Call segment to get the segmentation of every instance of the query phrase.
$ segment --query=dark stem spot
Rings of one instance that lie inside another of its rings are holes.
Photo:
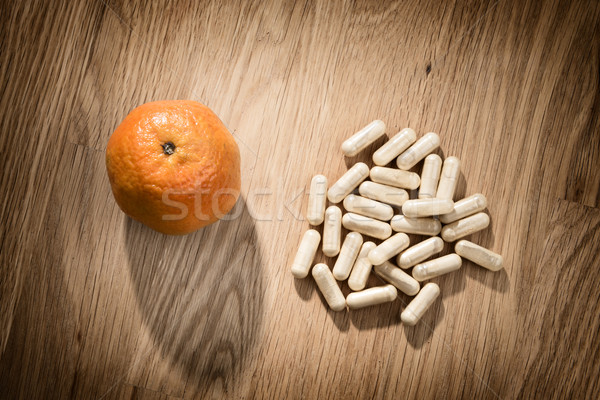
[[[431,63],[428,63],[426,67],[426,74],[428,75],[431,71],[432,67]]]
[[[170,141],[161,145],[162,148],[165,155],[172,155],[175,151],[175,145],[171,142]]]

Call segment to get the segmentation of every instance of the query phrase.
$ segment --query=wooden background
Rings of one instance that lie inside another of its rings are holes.
[[[170,399],[215,397],[242,398],[595,398],[600,394],[600,5],[599,1],[442,0],[297,2],[59,0],[45,1],[3,1],[0,11],[0,166],[0,398]],[[342,140],[376,117],[387,121],[389,135],[404,127],[441,134],[443,155],[456,155],[464,162],[459,194],[486,193],[493,224],[472,240],[505,255],[505,271],[493,274],[466,262],[459,272],[438,279],[443,297],[416,328],[402,327],[398,316],[408,297],[374,308],[343,313],[328,312],[312,280],[294,281],[288,268],[307,223],[299,218],[306,206],[304,191],[314,173],[323,173],[332,181],[356,160],[368,160],[368,153],[346,161],[339,150]],[[132,108],[149,100],[196,99],[212,108],[236,136],[243,158],[243,195],[233,221],[223,221],[187,237],[166,237],[124,217],[112,198],[104,166],[104,149],[111,132]]]

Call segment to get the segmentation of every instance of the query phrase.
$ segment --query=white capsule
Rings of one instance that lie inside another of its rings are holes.
[[[397,297],[397,289],[392,285],[387,285],[383,286],[370,288],[359,292],[350,293],[345,300],[350,309],[358,309],[366,307],[394,301]]]
[[[327,178],[322,175],[315,175],[311,181],[307,212],[307,219],[310,224],[315,226],[319,225],[323,222],[326,205],[327,196]]]
[[[320,263],[314,266],[312,270],[312,275],[330,308],[334,311],[340,311],[345,309],[346,305],[345,299],[342,292],[332,274],[329,268],[326,264]]]
[[[360,195],[371,199],[379,201],[384,203],[401,207],[405,201],[409,199],[409,196],[406,190],[365,180],[359,187],[359,191]]]
[[[384,241],[380,244],[368,254],[369,259],[373,265],[379,265],[390,259],[395,256],[408,247],[410,242],[408,236],[404,233],[397,233]]]
[[[383,240],[388,238],[392,233],[390,225],[388,223],[373,219],[372,218],[349,212],[344,215],[342,219],[342,223],[345,228],[351,231],[355,231],[368,236]]]
[[[419,199],[409,200],[404,203],[402,207],[402,212],[406,217],[413,218],[435,216],[446,214],[452,211],[454,204],[452,200],[433,198],[427,198],[423,199]]]
[[[388,221],[393,217],[394,212],[391,206],[368,198],[350,194],[344,199],[343,203],[344,207],[347,211],[359,214],[384,221]]]
[[[431,236],[435,236],[440,233],[441,228],[441,224],[439,221],[432,218],[408,218],[403,215],[395,215],[390,222],[391,227],[394,231],[407,233]]]
[[[484,210],[487,206],[487,201],[486,197],[482,194],[478,193],[463,199],[454,203],[453,211],[447,214],[440,216],[440,221],[445,224],[448,224],[471,215]]]
[[[340,252],[333,269],[333,275],[335,279],[341,281],[347,279],[355,262],[362,245],[363,239],[359,232],[351,232],[346,237],[344,241]]]
[[[415,266],[412,271],[412,276],[418,281],[422,281],[434,278],[460,269],[463,260],[456,254],[452,253],[442,257],[424,262]]]
[[[434,150],[440,145],[440,138],[436,133],[430,132],[425,135],[421,138],[397,158],[396,162],[398,167],[401,169],[406,170],[410,169]]]
[[[431,154],[426,157],[424,162],[421,176],[421,180],[418,197],[419,199],[436,197],[437,188],[440,176],[442,161],[438,155],[434,154]]]
[[[488,227],[490,222],[489,216],[482,212],[478,213],[444,226],[441,231],[442,238],[447,242],[451,242],[472,234]]]
[[[334,203],[338,203],[344,199],[349,194],[363,181],[366,179],[369,174],[369,167],[364,163],[360,162],[355,164],[329,188],[327,196],[330,202]]]
[[[502,256],[476,244],[466,240],[460,240],[455,245],[455,250],[457,254],[491,271],[500,271],[503,267],[503,258]]]
[[[386,127],[384,122],[380,120],[374,120],[351,137],[342,143],[342,150],[345,155],[352,158],[354,156],[374,142],[379,138],[385,134],[385,129]]]
[[[444,244],[443,240],[438,236],[434,236],[419,243],[409,248],[400,254],[397,258],[397,263],[400,268],[407,269],[417,264],[442,251]]]
[[[388,261],[387,261],[380,265],[375,265],[373,269],[377,275],[387,282],[392,284],[398,289],[407,295],[414,296],[419,292],[420,286],[419,282],[405,272]]]
[[[335,206],[331,206],[326,209],[323,233],[323,247],[322,249],[325,256],[330,257],[336,256],[340,252],[341,232],[341,226],[342,214],[340,209]]]
[[[412,144],[416,141],[416,136],[415,131],[409,128],[405,128],[398,133],[375,152],[372,157],[375,164],[379,166],[384,166],[391,162],[395,158],[403,152]]]
[[[442,199],[446,199],[453,200],[454,195],[460,173],[460,160],[457,158],[452,156],[447,158],[444,162],[436,195],[437,198]]]
[[[440,294],[440,290],[438,285],[434,283],[427,283],[418,294],[408,305],[401,315],[401,319],[403,323],[410,326],[414,326],[418,322]]]
[[[308,229],[303,236],[291,268],[292,273],[294,277],[300,279],[305,278],[308,274],[320,242],[321,236],[316,230]]]
[[[363,290],[366,285],[372,268],[372,264],[368,257],[369,252],[376,247],[375,243],[368,241],[363,243],[359,254],[353,267],[348,281],[348,285],[352,291],[358,291]]]
[[[420,181],[419,175],[413,172],[405,171],[392,168],[382,167],[375,166],[370,171],[370,176],[371,180],[377,183],[388,185],[400,188],[411,189],[415,189],[419,187]]]

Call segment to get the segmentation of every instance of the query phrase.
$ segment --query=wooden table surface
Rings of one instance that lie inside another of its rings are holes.
[[[165,399],[220,397],[233,398],[597,398],[600,394],[600,9],[599,1],[506,0],[305,2],[87,1],[32,1],[3,2],[0,11],[1,206],[0,211],[0,398]],[[308,223],[301,218],[306,206],[305,190],[313,174],[322,173],[334,181],[356,160],[370,161],[371,148],[354,159],[345,159],[339,149],[343,140],[376,117],[387,121],[388,136],[409,125],[420,135],[431,130],[441,135],[440,155],[461,157],[463,169],[457,196],[481,192],[488,196],[491,227],[471,239],[505,256],[505,270],[494,274],[466,261],[460,271],[434,280],[441,286],[442,297],[415,328],[403,327],[398,315],[410,298],[403,295],[392,303],[358,311],[329,312],[312,279],[294,280],[288,268]],[[112,198],[104,165],[104,148],[111,133],[132,107],[158,99],[193,99],[209,105],[235,135],[242,153],[243,194],[233,217],[185,237],[166,237],[126,218]]]

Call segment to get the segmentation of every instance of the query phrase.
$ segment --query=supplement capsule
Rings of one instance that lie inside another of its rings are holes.
[[[340,209],[335,206],[331,206],[326,209],[323,233],[323,247],[322,249],[325,256],[330,257],[336,256],[340,252],[341,230],[341,226],[342,214]]]
[[[428,198],[424,199],[419,199],[409,200],[404,203],[402,207],[402,211],[405,216],[411,218],[435,216],[446,214],[452,211],[454,204],[452,200],[433,198]]]
[[[403,250],[407,248],[410,242],[409,237],[404,233],[397,233],[386,240],[380,244],[368,254],[369,259],[373,265],[379,265],[390,259],[398,254]]]
[[[455,190],[457,185],[460,172],[460,160],[457,158],[452,156],[447,158],[444,162],[436,195],[437,198],[442,199],[446,199],[453,200]]]
[[[434,154],[430,154],[425,159],[421,176],[421,182],[418,197],[420,199],[436,197],[437,188],[440,176],[442,161],[438,155]]]
[[[369,252],[376,247],[375,243],[368,241],[363,243],[356,261],[353,267],[348,281],[348,285],[352,291],[358,291],[363,290],[366,285],[368,279],[372,268],[372,264],[368,257]]]
[[[350,194],[343,201],[344,208],[348,211],[384,221],[389,221],[392,217],[394,212],[391,206],[380,202],[363,197]]]
[[[345,155],[352,158],[354,156],[374,142],[383,135],[384,135],[386,127],[384,122],[380,120],[374,120],[366,126],[342,143],[342,150]]]
[[[376,274],[389,283],[393,285],[398,289],[408,295],[413,296],[419,292],[420,286],[419,282],[402,270],[398,268],[388,261],[387,261],[380,265],[375,265],[373,268]]]
[[[314,226],[320,225],[324,220],[324,215],[326,206],[327,194],[327,178],[322,175],[317,175],[312,177],[308,202],[307,215],[307,219],[310,224]]]
[[[500,255],[467,240],[460,240],[455,245],[455,251],[458,255],[471,261],[491,271],[498,271],[502,269],[503,265],[503,257]]]
[[[471,215],[484,210],[487,206],[487,201],[486,197],[482,194],[478,193],[463,199],[455,203],[454,204],[453,211],[447,214],[440,216],[440,221],[445,224],[448,224]]]
[[[489,226],[490,220],[488,215],[482,212],[478,213],[444,226],[441,231],[442,238],[447,242],[452,242],[459,239],[484,229]]]
[[[434,236],[415,245],[409,248],[400,254],[397,259],[398,266],[403,269],[407,269],[417,264],[442,251],[444,242],[440,237]]]
[[[369,168],[365,163],[359,162],[353,166],[328,189],[328,200],[333,203],[338,203],[344,199],[349,194],[363,181],[366,179],[369,174]]]
[[[402,215],[395,215],[390,222],[391,227],[394,231],[407,233],[431,236],[435,236],[440,233],[441,227],[441,223],[433,218],[408,218]]]
[[[392,285],[386,285],[381,287],[374,287],[358,292],[351,293],[347,296],[346,303],[350,309],[358,309],[366,307],[394,301],[397,297],[397,289]]]
[[[456,254],[452,253],[445,256],[418,264],[413,268],[412,273],[413,277],[418,281],[422,281],[434,278],[448,273],[460,269],[463,260]]]
[[[373,167],[370,171],[371,180],[377,183],[388,185],[400,188],[411,189],[415,189],[419,187],[420,181],[419,175],[413,172],[405,171],[392,168],[380,167]]]
[[[418,322],[440,294],[440,290],[438,285],[434,283],[427,283],[415,298],[410,302],[406,308],[401,314],[401,319],[403,323],[410,326],[414,326]]]
[[[383,240],[388,238],[392,232],[390,225],[388,223],[373,219],[372,218],[349,212],[344,215],[342,219],[342,223],[345,228],[351,231],[355,231],[368,236]]]
[[[372,157],[374,163],[379,166],[384,166],[391,162],[395,158],[403,152],[412,144],[416,141],[416,136],[415,131],[409,128],[405,128],[398,133],[375,152]]]
[[[341,281],[347,279],[355,262],[362,245],[363,239],[359,232],[351,232],[346,237],[344,241],[340,252],[333,269],[333,275],[335,279]]]
[[[433,151],[440,145],[440,138],[436,133],[430,132],[425,135],[421,138],[397,158],[396,162],[398,167],[404,170],[408,170],[411,168]]]
[[[320,263],[314,266],[312,270],[312,275],[330,308],[334,311],[340,311],[345,309],[346,305],[345,299],[342,292],[334,278],[329,268],[326,264]]]
[[[294,277],[300,279],[305,278],[308,274],[320,242],[321,236],[316,230],[308,229],[303,236],[291,268],[292,273]]]
[[[360,195],[371,199],[379,201],[384,203],[401,207],[405,201],[409,199],[408,193],[403,189],[402,189],[369,181],[364,181],[359,187],[359,191]]]

